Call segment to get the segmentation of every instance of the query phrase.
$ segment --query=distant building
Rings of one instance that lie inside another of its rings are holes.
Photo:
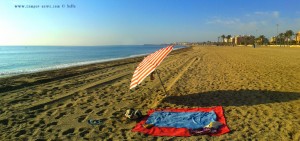
[[[229,40],[230,43],[235,43],[235,37],[231,37]]]
[[[245,45],[254,44],[255,40],[255,37],[251,35],[242,35],[244,36],[239,35],[237,36],[235,36],[234,39],[233,38],[235,44],[238,45]]]
[[[239,35],[234,37],[235,38],[235,42],[233,42],[237,45],[239,45],[241,42],[241,36]]]
[[[226,38],[224,38],[224,42],[227,43],[230,41]]]
[[[276,42],[276,37],[274,36],[270,38],[270,43],[275,44]]]
[[[295,39],[296,43],[300,43],[300,31],[296,33]]]

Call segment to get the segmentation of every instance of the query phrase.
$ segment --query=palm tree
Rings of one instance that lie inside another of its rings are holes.
[[[286,42],[291,41],[291,38],[294,34],[295,33],[291,30],[287,30],[284,35],[285,35],[286,39],[290,39]]]
[[[284,37],[284,33],[281,33],[277,36],[279,36],[280,45],[281,45]]]
[[[231,35],[227,35],[226,37],[227,41],[227,44],[229,44],[229,41],[231,37]]]
[[[228,44],[231,37],[231,35],[227,35],[226,37],[227,39]]]
[[[260,36],[256,38],[254,38],[254,42],[259,45],[262,44],[262,38],[261,40]]]
[[[220,36],[222,39],[222,43],[224,44],[225,35],[224,34]]]
[[[254,38],[256,37],[252,36],[248,36],[246,35],[242,38],[244,38],[245,47],[246,46],[249,44],[253,44]]]
[[[258,38],[260,39],[262,45],[263,43],[264,45],[265,37],[264,35],[260,35]]]
[[[288,38],[288,34],[286,33],[284,33],[283,37],[284,35],[284,42],[283,40],[285,46],[286,44],[287,46]]]

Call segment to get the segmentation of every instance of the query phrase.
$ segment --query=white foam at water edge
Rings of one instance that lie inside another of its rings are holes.
[[[176,50],[186,48],[184,45],[183,47],[173,48],[173,50]]]
[[[55,70],[65,68],[77,66],[87,65],[90,64],[101,63],[111,61],[126,59],[131,58],[142,56],[148,55],[146,54],[140,54],[138,55],[132,55],[128,57],[120,58],[103,59],[99,60],[89,61],[80,62],[64,64],[56,65],[47,67],[35,68],[19,70],[7,72],[0,72],[0,78],[11,76],[22,74],[26,74],[38,72],[51,70]]]
[[[145,54],[133,55],[132,55],[127,58],[132,58],[137,57],[149,55],[151,53],[147,53]]]

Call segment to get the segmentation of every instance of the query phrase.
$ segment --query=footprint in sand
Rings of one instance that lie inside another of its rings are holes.
[[[66,112],[64,112],[60,113],[56,118],[55,116],[55,119],[59,119],[65,115],[66,115]]]
[[[80,128],[79,130],[80,134],[78,134],[82,137],[86,137],[84,136],[89,133],[89,129],[87,128]]]
[[[83,115],[78,118],[78,122],[81,122],[86,119],[87,115]]]
[[[125,129],[121,129],[121,133],[124,138],[126,138],[126,134],[127,130]]]
[[[45,124],[45,120],[43,119],[41,119],[38,124]]]
[[[93,102],[94,98],[89,98],[87,101],[87,103],[89,103]]]
[[[26,134],[26,130],[21,130],[14,136],[17,137],[18,137],[22,135]]]
[[[47,116],[51,116],[53,112],[52,111],[48,111],[46,114]]]
[[[101,110],[95,114],[99,115],[98,116],[102,115],[105,111],[106,113],[106,110]]]
[[[104,106],[108,106],[109,104],[110,103],[106,102],[102,105]]]
[[[40,124],[38,123],[36,124],[35,124],[32,126],[36,128],[40,126]]]
[[[53,129],[47,129],[47,132],[52,133],[53,131]]]
[[[52,122],[48,124],[47,123],[47,127],[53,126],[58,124],[58,122]]]
[[[121,116],[122,112],[118,111],[114,112],[112,114],[113,117]]]
[[[99,127],[99,131],[104,131],[102,130],[106,127],[103,123],[103,125],[99,125],[98,129]]]
[[[2,119],[4,120],[0,120],[0,124],[7,125],[8,125],[9,121],[8,119]]]
[[[64,131],[62,134],[63,135],[73,134],[75,130],[75,128],[71,128],[69,129]]]
[[[63,103],[60,103],[56,106],[59,107],[63,106]]]
[[[84,112],[87,113],[89,113],[93,111],[92,109],[88,109]]]
[[[71,103],[70,103],[66,105],[66,107],[70,107],[74,105]]]

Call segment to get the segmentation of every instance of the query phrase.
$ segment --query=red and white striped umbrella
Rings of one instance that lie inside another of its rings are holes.
[[[139,64],[134,73],[131,81],[130,88],[131,89],[135,87],[143,81],[147,76],[153,72],[156,68],[163,60],[173,49],[173,45],[171,45],[164,48],[163,48],[149,55]]]

